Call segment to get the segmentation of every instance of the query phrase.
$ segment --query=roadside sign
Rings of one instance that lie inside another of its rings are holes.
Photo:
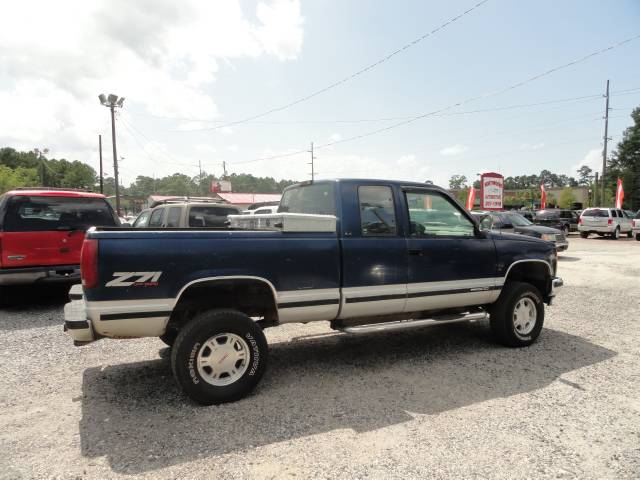
[[[481,189],[480,193],[481,203],[481,209],[486,210],[501,210],[503,207],[503,194],[504,178],[501,174],[493,172],[488,172],[481,175]]]

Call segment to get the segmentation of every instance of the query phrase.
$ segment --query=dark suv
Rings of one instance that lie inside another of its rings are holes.
[[[578,224],[579,216],[574,211],[567,209],[545,209],[536,212],[533,222],[536,224],[554,228],[562,231],[566,236],[570,232],[574,232],[578,231]]]

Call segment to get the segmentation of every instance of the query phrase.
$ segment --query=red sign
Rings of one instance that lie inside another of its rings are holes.
[[[481,187],[480,191],[481,203],[481,209],[486,210],[503,210],[503,203],[504,177],[498,173],[492,172],[488,172],[481,175]]]

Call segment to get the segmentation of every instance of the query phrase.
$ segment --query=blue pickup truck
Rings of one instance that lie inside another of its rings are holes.
[[[285,190],[277,213],[250,220],[264,221],[265,229],[128,229],[98,228],[89,230],[83,246],[81,262],[82,286],[71,289],[71,302],[65,306],[65,328],[78,346],[105,337],[118,339],[157,336],[171,347],[171,366],[177,382],[192,399],[206,405],[238,400],[255,388],[267,365],[268,348],[263,329],[287,323],[325,321],[333,328],[353,335],[447,323],[488,319],[496,341],[511,347],[528,346],[537,339],[544,323],[544,304],[550,304],[562,280],[556,276],[557,254],[553,243],[526,236],[482,231],[472,216],[443,189],[429,184],[379,180],[345,179],[299,183]]]

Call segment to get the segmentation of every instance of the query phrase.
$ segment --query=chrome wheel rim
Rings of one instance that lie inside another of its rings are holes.
[[[514,308],[513,315],[513,322],[516,334],[520,336],[525,336],[530,334],[535,327],[537,320],[537,308],[533,300],[528,297],[524,297],[519,299]]]
[[[232,333],[221,333],[210,338],[203,344],[198,353],[197,358],[197,366],[198,372],[203,379],[208,383],[215,386],[224,386],[232,384],[241,378],[248,368],[249,362],[249,349],[248,345],[244,339],[237,335]]]

